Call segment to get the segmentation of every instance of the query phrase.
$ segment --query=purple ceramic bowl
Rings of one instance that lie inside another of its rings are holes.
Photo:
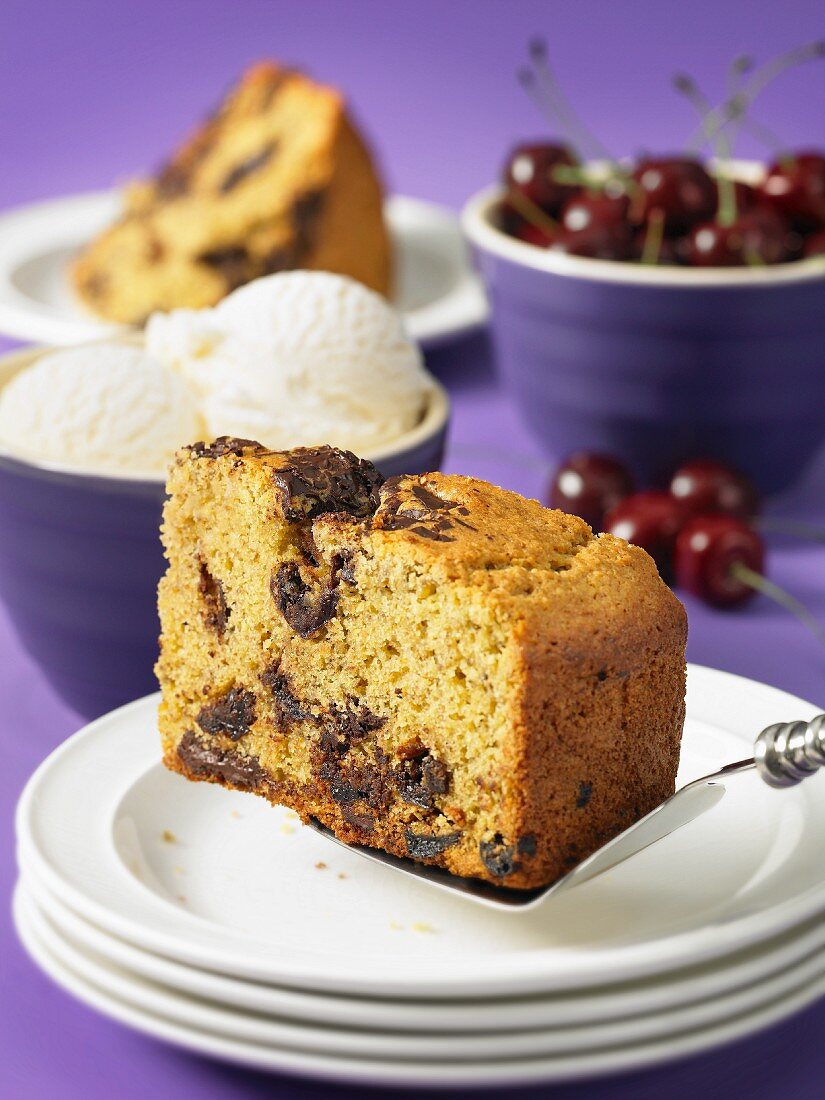
[[[490,188],[471,198],[462,214],[463,226],[479,260],[492,302],[492,332],[502,377],[549,456],[557,461],[579,448],[604,451],[626,460],[642,484],[662,484],[680,461],[697,456],[715,457],[743,469],[766,494],[781,490],[797,479],[825,438],[825,257],[764,268],[692,269],[592,260],[540,249],[507,236],[495,224],[501,189]]]
[[[0,593],[22,642],[58,694],[81,715],[91,718],[156,689],[153,670],[158,648],[156,590],[164,565],[158,533],[165,493],[162,480],[93,475],[79,470],[36,464],[0,452]],[[433,379],[430,403],[422,422],[389,448],[367,455],[386,476],[437,469],[441,463],[449,417],[449,401],[442,387]],[[0,387],[16,372],[49,349],[36,349],[13,353],[0,359]]]

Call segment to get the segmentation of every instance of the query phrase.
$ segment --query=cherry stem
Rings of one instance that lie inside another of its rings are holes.
[[[553,180],[565,186],[583,186],[589,193],[596,194],[606,192],[612,183],[618,183],[626,195],[644,199],[644,192],[628,172],[617,163],[611,162],[609,174],[605,175],[595,174],[585,166],[565,165],[555,165],[551,171]]]
[[[739,55],[732,60],[728,69],[726,83],[726,94],[728,99],[732,98],[739,91],[742,79],[746,75],[753,70],[754,63],[753,59],[746,55]]]
[[[554,181],[564,186],[583,186],[588,189],[598,189],[599,183],[595,177],[584,167],[574,165],[556,164],[551,170],[551,176]]]
[[[738,109],[730,118],[732,134],[731,141],[732,148],[735,143],[739,129],[745,129],[779,159],[787,155],[786,145],[768,127],[752,117],[743,109]],[[726,82],[726,96],[729,102],[737,102],[736,98],[739,94],[743,77],[752,71],[754,63],[752,58],[743,55],[733,59],[729,67]]]
[[[588,159],[598,157],[611,162],[615,159],[583,124],[564,95],[557,79],[550,66],[546,42],[536,36],[527,47],[534,70],[523,70],[521,76],[522,82],[544,113],[549,115],[553,121],[558,121],[576,146],[584,152]],[[528,73],[529,79],[524,81]]]
[[[743,246],[743,254],[747,265],[752,268],[759,268],[767,266],[766,261],[756,248],[752,246]]]
[[[557,234],[560,229],[559,223],[544,211],[527,196],[518,190],[508,190],[507,200],[525,220],[550,236]]]
[[[715,141],[717,157],[721,164],[715,173],[718,192],[718,208],[716,218],[717,223],[722,226],[730,226],[735,222],[738,215],[735,185],[729,174],[731,155],[731,146],[723,127],[715,136]],[[673,82],[675,89],[686,97],[702,118],[703,131],[707,133],[708,121],[713,113],[713,108],[710,102],[693,79],[685,75],[677,75]]]
[[[759,530],[784,534],[806,540],[825,543],[825,528],[805,521],[765,516],[759,516],[751,520],[752,526]]]
[[[785,71],[805,62],[825,57],[825,42],[818,41],[790,50],[768,61],[755,71],[749,80],[744,83],[737,92],[712,111],[710,116],[705,119],[701,127],[691,136],[688,145],[691,150],[696,151],[709,141],[714,141],[717,133],[726,128],[734,118],[744,118],[755,100],[768,84]]]
[[[658,263],[660,255],[664,231],[664,224],[665,218],[664,211],[660,208],[653,208],[647,220],[643,248],[640,262],[643,264],[654,265]]]
[[[735,561],[730,567],[730,575],[754,590],[772,600],[795,616],[814,636],[825,647],[825,629],[822,625],[799,600],[760,573],[751,569],[740,561]]]

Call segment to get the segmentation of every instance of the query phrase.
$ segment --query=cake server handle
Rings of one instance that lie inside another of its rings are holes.
[[[825,765],[825,714],[819,714],[808,722],[800,721],[774,724],[764,729],[755,742],[754,757],[757,769],[763,780],[772,787],[783,788],[796,785]]]

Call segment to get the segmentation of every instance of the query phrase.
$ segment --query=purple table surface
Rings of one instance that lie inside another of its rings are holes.
[[[821,0],[786,3],[709,0],[678,6],[644,0],[608,5],[598,0],[582,0],[573,8],[537,2],[413,0],[409,2],[148,0],[129,6],[105,0],[2,0],[0,38],[3,42],[0,207],[107,185],[160,158],[246,61],[269,55],[296,62],[348,90],[383,159],[393,189],[457,207],[469,193],[489,181],[512,140],[544,129],[512,77],[531,32],[548,34],[560,77],[581,113],[617,153],[677,147],[694,123],[689,110],[666,87],[673,70],[687,67],[718,96],[727,60],[749,50],[759,58],[823,33]],[[0,1007],[0,1088],[15,1100],[49,1098],[240,1097],[354,1096],[363,1092],[235,1070],[175,1051],[110,1023],[58,991],[27,961],[12,932],[7,903],[15,877],[12,811],[21,786],[40,760],[80,723],[54,698],[0,613],[0,736],[2,740],[0,859],[0,945],[4,993]],[[713,1053],[643,1073],[521,1093],[569,1100],[722,1097],[813,1099],[822,1095],[824,1005],[764,1034]],[[480,336],[430,358],[455,400],[455,419],[446,468],[476,474],[532,496],[542,496],[547,476],[535,445],[496,382],[487,341]],[[741,611],[721,614],[688,600],[691,660],[753,677],[825,705],[825,655],[800,624],[762,598]],[[787,75],[766,93],[759,117],[790,145],[823,144],[822,98],[825,67]],[[825,562],[821,545],[785,542],[771,545],[770,573],[825,622]],[[825,524],[825,455],[802,484],[771,511]]]

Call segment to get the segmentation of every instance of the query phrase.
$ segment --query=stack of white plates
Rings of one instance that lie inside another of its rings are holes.
[[[183,780],[161,767],[154,717],[156,699],[147,698],[99,720],[60,747],[33,776],[21,800],[17,822],[21,878],[14,906],[19,933],[31,956],[58,984],[108,1016],[178,1046],[245,1065],[340,1080],[425,1086],[553,1081],[644,1066],[730,1041],[785,1018],[825,993],[825,890],[821,854],[825,831],[825,773],[792,790],[771,791],[753,774],[706,815],[612,871],[524,913],[489,910],[364,860],[301,827],[294,815],[249,796]],[[711,670],[691,668],[681,782],[748,755],[754,735],[768,723],[813,717],[816,708],[775,690]]]

